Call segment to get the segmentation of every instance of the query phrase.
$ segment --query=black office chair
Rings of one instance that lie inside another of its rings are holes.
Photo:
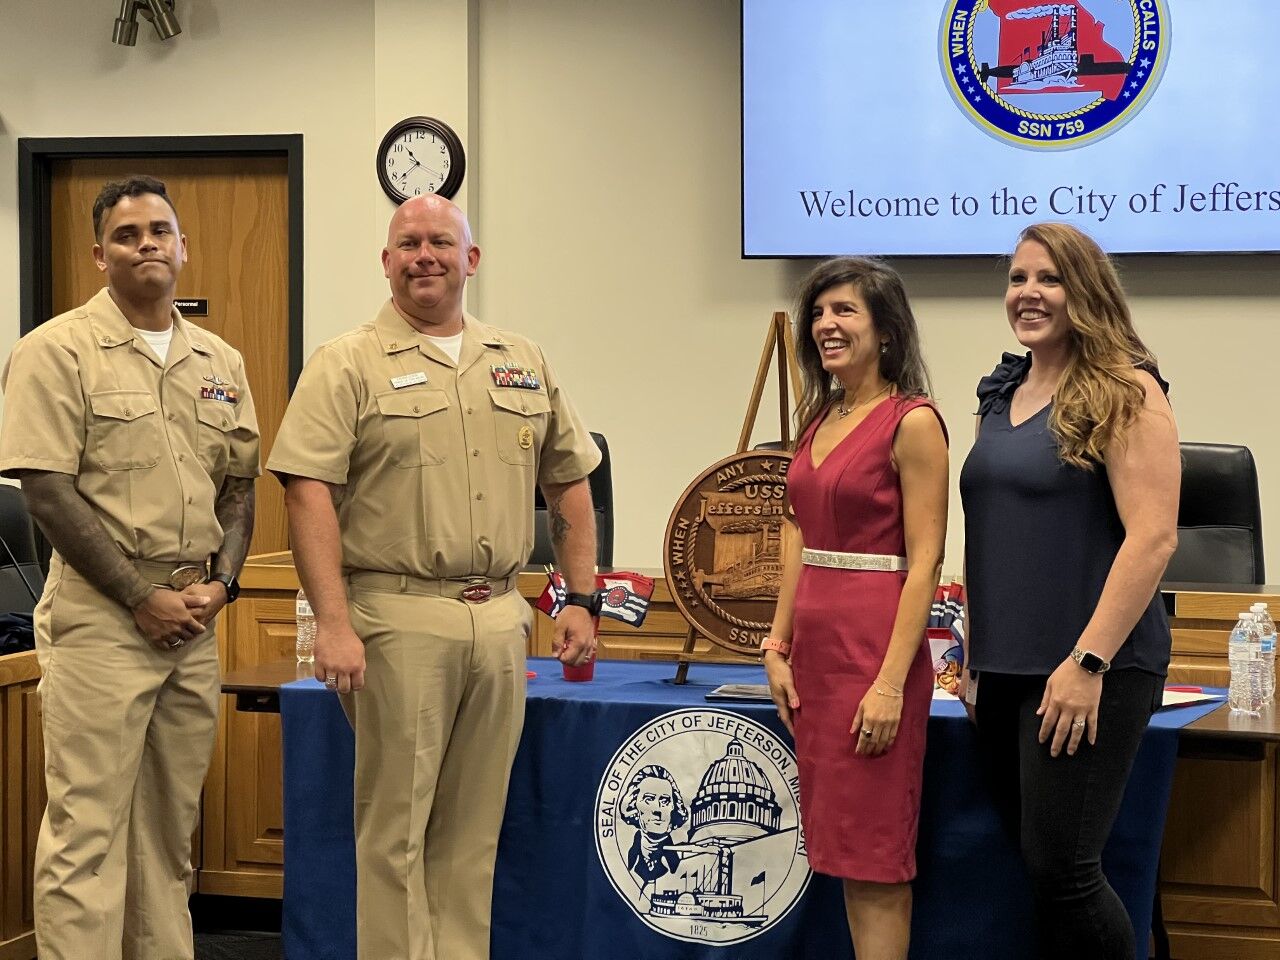
[[[1164,581],[1233,584],[1263,584],[1265,575],[1257,472],[1253,456],[1247,447],[1223,444],[1181,443],[1183,467],[1178,519],[1178,547],[1164,575]]]
[[[38,597],[43,588],[45,578],[39,563],[35,542],[33,525],[20,489],[15,486],[0,484],[0,583],[0,612],[29,613],[33,611]]]
[[[602,453],[601,462],[588,478],[595,513],[597,544],[597,565],[601,568],[612,567],[614,537],[613,496],[610,451],[606,440],[600,433],[591,432],[591,436]],[[535,488],[535,543],[529,564],[554,564],[554,554],[550,537],[547,505],[540,489]]]

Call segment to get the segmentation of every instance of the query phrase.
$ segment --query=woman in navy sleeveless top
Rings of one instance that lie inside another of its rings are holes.
[[[809,861],[814,870],[842,878],[847,917],[857,957],[906,959],[908,946],[926,728],[934,676],[922,634],[940,570],[946,523],[948,468],[945,430],[931,402],[914,319],[897,274],[879,262],[847,257],[820,264],[803,284],[798,298],[796,338],[803,383],[797,448],[788,473],[788,495],[795,517],[785,530],[783,579],[770,637],[762,644],[771,690],[782,720],[794,734],[799,765],[801,815]]]
[[[1147,931],[1137,931],[1101,870],[1101,855],[1151,712],[1159,705],[1172,642],[1157,587],[1174,549],[1181,470],[1176,425],[1153,357],[1137,336],[1114,267],[1096,243],[1070,225],[1038,224],[1024,230],[1013,255],[1005,301],[1008,321],[1027,355],[1008,355],[979,385],[978,435],[959,479],[965,515],[970,687],[985,771],[1007,824],[1020,844],[1036,900],[1042,958],[1133,960],[1137,941],[1145,948]]]

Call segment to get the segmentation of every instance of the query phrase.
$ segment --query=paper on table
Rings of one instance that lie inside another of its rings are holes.
[[[1225,696],[1211,693],[1179,691],[1164,689],[1161,707],[1182,706],[1198,703],[1224,700]]]
[[[763,702],[768,702],[772,699],[767,684],[728,683],[720,685],[704,695],[704,699],[711,701]]]

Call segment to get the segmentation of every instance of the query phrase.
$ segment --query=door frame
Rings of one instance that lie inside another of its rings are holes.
[[[288,181],[288,387],[291,394],[303,366],[303,136],[299,134],[275,134],[267,135],[238,135],[131,137],[18,138],[19,209],[20,334],[24,335],[53,315],[51,245],[52,174],[55,161],[81,158],[156,157],[202,157],[227,155],[284,156]]]

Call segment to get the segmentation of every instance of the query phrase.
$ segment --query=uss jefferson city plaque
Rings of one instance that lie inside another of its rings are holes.
[[[719,646],[746,656],[758,654],[761,641],[769,635],[782,579],[782,535],[787,512],[786,481],[792,454],[775,451],[755,451],[734,454],[712,465],[686,488],[669,519],[664,542],[664,566],[675,604],[692,628]]]

